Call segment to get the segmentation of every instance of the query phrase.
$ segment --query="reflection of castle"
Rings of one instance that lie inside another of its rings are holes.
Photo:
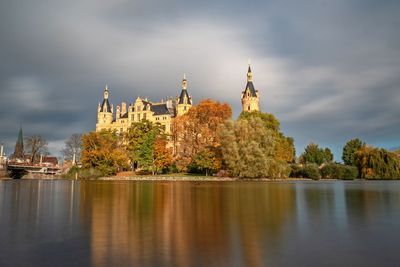
[[[179,97],[175,99],[160,100],[162,101],[157,103],[151,101],[146,98],[144,99],[137,97],[134,103],[128,105],[124,102],[121,103],[121,106],[117,106],[115,114],[113,106],[109,102],[109,91],[107,85],[104,92],[104,98],[101,104],[99,102],[98,109],[96,131],[100,131],[104,129],[116,130],[118,132],[123,132],[127,130],[133,122],[139,122],[142,120],[147,120],[155,123],[159,123],[168,134],[171,130],[171,118],[182,115],[188,111],[192,105],[192,98],[187,91],[187,81],[185,75],[182,82],[182,90]]]
[[[132,103],[128,107],[126,102],[122,102],[120,106],[117,106],[115,113],[113,105],[109,103],[109,90],[107,85],[105,88],[103,101],[98,106],[96,131],[100,131],[104,129],[116,130],[118,132],[123,132],[127,130],[133,122],[139,122],[142,120],[148,120],[155,123],[159,123],[164,128],[167,133],[171,133],[171,126],[172,118],[185,114],[192,106],[192,98],[187,91],[187,81],[185,75],[182,81],[182,89],[179,97],[168,99],[157,103],[149,100],[147,98],[143,99],[139,97]],[[245,88],[241,95],[242,111],[259,111],[259,92],[255,88],[253,84],[253,75],[249,63],[247,75],[247,83]]]

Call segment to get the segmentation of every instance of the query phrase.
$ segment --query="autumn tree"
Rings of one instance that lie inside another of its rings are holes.
[[[118,134],[114,131],[107,130],[103,130],[99,132],[91,132],[82,136],[82,150],[81,161],[83,165],[83,168],[93,168],[99,170],[102,174],[106,176],[115,174],[116,172],[127,168],[128,166],[129,159]]]
[[[176,166],[181,169],[186,169],[189,164],[193,161],[195,155],[203,151],[207,148],[219,149],[220,145],[220,136],[218,133],[218,127],[230,118],[231,118],[232,112],[230,107],[227,103],[222,104],[212,100],[208,99],[200,102],[197,106],[193,106],[185,115],[175,118],[173,124],[172,136],[175,146]],[[216,153],[215,156],[220,155],[220,153]]]
[[[162,172],[166,170],[173,164],[172,149],[173,148],[167,148],[167,139],[162,136],[160,136],[156,138],[154,146],[153,159],[154,170],[156,174],[157,173]]]
[[[42,155],[48,155],[48,144],[46,140],[40,135],[34,135],[27,137],[25,141],[26,152],[30,157],[30,161],[33,165],[35,163],[39,160],[41,154]]]
[[[289,170],[288,164],[284,161],[277,158],[275,154],[275,148],[277,141],[277,136],[275,130],[267,127],[263,119],[258,116],[250,116],[244,119],[239,118],[236,122],[228,122],[222,126],[220,131],[222,153],[223,159],[227,169],[232,176],[252,178],[271,177],[269,178],[287,177]]]
[[[321,148],[317,145],[319,144],[311,143],[305,148],[305,150],[300,157],[300,162],[303,163],[314,163],[318,165],[319,166],[324,163],[328,163],[333,161],[333,155],[330,149],[328,148]]]
[[[65,160],[70,160],[71,162],[74,158],[74,154],[75,156],[75,162],[79,162],[80,160],[82,148],[82,134],[75,133],[70,136],[65,142],[64,148],[60,151],[63,155]]]
[[[361,148],[365,146],[365,143],[361,140],[358,138],[354,138],[356,139],[349,140],[345,145],[343,148],[342,158],[344,163],[344,164],[349,165],[355,166],[354,157],[355,153]]]
[[[398,156],[394,153],[388,151],[384,149],[375,148],[368,146],[362,146],[354,155],[354,162],[358,168],[359,172],[360,178],[371,179],[400,179],[400,160]]]

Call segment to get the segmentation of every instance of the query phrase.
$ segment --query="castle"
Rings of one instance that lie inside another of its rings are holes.
[[[148,98],[143,99],[139,97],[132,103],[128,105],[124,102],[117,106],[115,113],[113,105],[109,103],[109,90],[107,84],[104,91],[104,97],[102,102],[98,104],[96,131],[100,131],[105,129],[110,130],[114,130],[119,133],[123,133],[130,127],[133,122],[139,122],[143,120],[147,120],[151,122],[160,124],[166,133],[171,133],[172,118],[185,114],[192,106],[193,101],[187,90],[187,82],[185,74],[182,81],[182,87],[180,95],[174,99],[170,98],[165,101],[161,99],[161,102],[153,102],[147,99]],[[246,112],[257,111],[259,110],[259,92],[254,88],[251,68],[249,63],[247,74],[247,83],[245,89],[241,92],[242,111]]]

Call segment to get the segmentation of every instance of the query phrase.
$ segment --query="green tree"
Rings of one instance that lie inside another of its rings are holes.
[[[342,159],[345,165],[348,165],[355,166],[354,156],[357,151],[361,148],[365,146],[365,143],[361,140],[358,138],[354,138],[356,139],[349,140],[345,145],[343,148]]]
[[[200,173],[205,173],[207,177],[210,173],[214,173],[220,169],[221,165],[221,156],[217,154],[221,151],[218,149],[216,149],[212,147],[209,147],[202,150],[195,155],[192,160],[188,167],[189,172]]]
[[[167,143],[167,137],[159,124],[154,124],[146,120],[145,121],[132,123],[131,127],[129,128],[124,137],[128,153],[131,163],[137,163],[137,167],[142,170],[152,172],[152,174],[157,173],[160,169],[164,169],[171,165],[171,150],[166,149]]]
[[[305,148],[305,150],[300,157],[300,161],[303,163],[314,163],[318,165],[318,166],[324,163],[328,163],[333,161],[333,155],[329,148],[321,148],[317,145],[319,144],[311,143]]]
[[[287,177],[289,169],[287,163],[281,160],[276,159],[275,154],[276,136],[273,130],[266,126],[264,121],[258,116],[251,116],[245,118],[239,119],[235,122],[229,122],[221,127],[221,146],[223,159],[227,169],[231,175],[239,177],[257,178],[266,177],[276,178],[277,177]]]
[[[269,129],[274,136],[275,143],[274,148],[274,155],[277,159],[288,162],[293,162],[295,159],[295,151],[294,142],[293,138],[285,136],[280,130],[280,123],[276,117],[273,114],[265,113],[258,111],[253,111],[251,112],[242,112],[238,119],[241,120],[247,120],[251,118],[257,118],[261,119],[263,123],[265,128]]]

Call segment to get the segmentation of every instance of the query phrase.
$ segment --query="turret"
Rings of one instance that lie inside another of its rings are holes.
[[[108,97],[109,99],[109,92],[108,85],[106,85],[103,95],[103,100],[101,104],[99,105],[98,109],[97,122],[96,127],[96,131],[99,131],[106,128],[112,123],[113,117],[113,107],[109,102]]]
[[[180,95],[177,99],[177,106],[176,104],[177,112],[177,116],[179,116],[185,114],[191,108],[192,104],[192,97],[190,96],[189,95],[187,91],[187,84],[186,75],[184,74],[182,82],[182,90]]]
[[[248,67],[247,78],[247,83],[245,88],[241,95],[242,109],[242,111],[247,112],[255,111],[259,111],[259,94],[258,90],[255,90],[253,83],[253,76],[251,68],[249,63]]]

